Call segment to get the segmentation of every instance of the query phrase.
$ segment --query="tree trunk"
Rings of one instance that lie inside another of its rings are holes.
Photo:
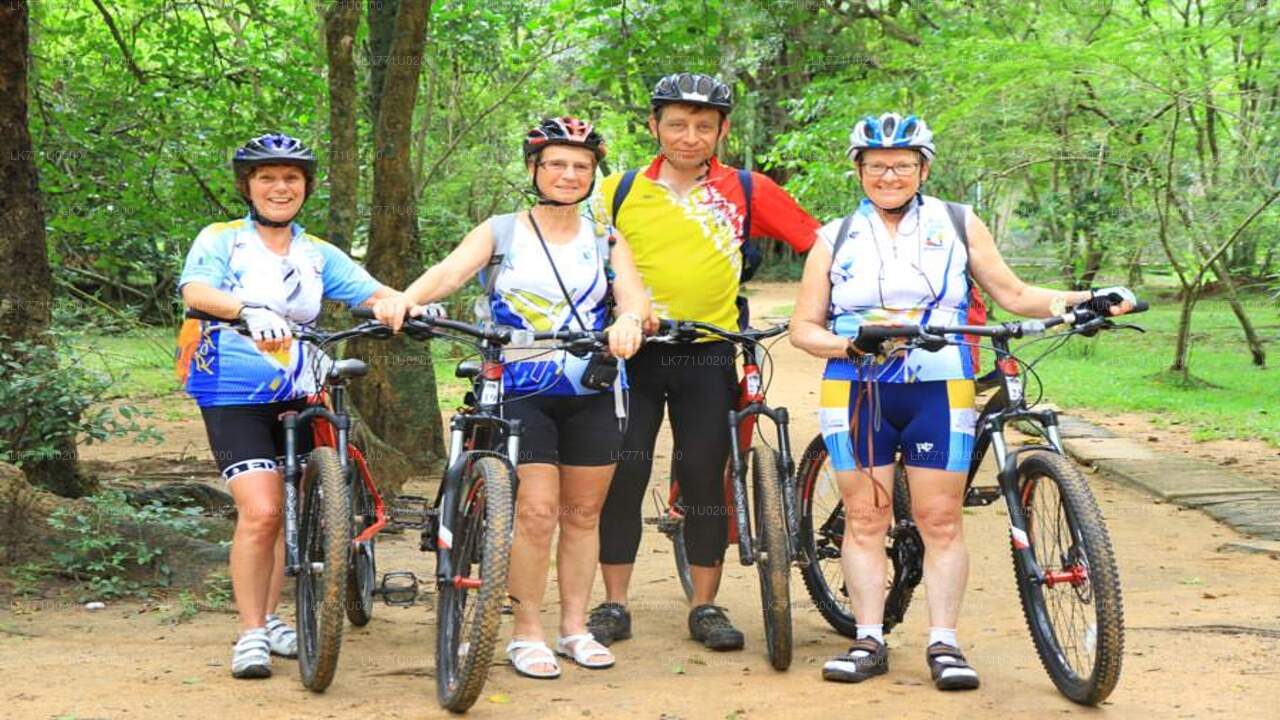
[[[0,262],[6,270],[0,273],[0,334],[7,344],[18,341],[50,342],[46,333],[51,321],[52,277],[47,256],[44,213],[28,126],[27,75],[29,33],[28,5],[24,2],[0,2],[0,149],[0,253]],[[50,459],[31,463],[24,467],[31,481],[61,495],[78,496],[91,487],[76,475],[77,451],[73,437],[63,442]]]
[[[1211,263],[1211,267],[1224,288],[1230,307],[1237,318],[1244,332],[1254,366],[1265,367],[1265,350],[1263,344],[1239,299],[1235,284],[1223,259],[1220,257]],[[1208,249],[1201,246],[1200,251],[1203,258],[1207,259]]]
[[[1185,379],[1189,379],[1190,375],[1189,365],[1190,333],[1194,307],[1200,291],[1200,285],[1184,288],[1177,331],[1174,364],[1170,367],[1171,371],[1181,373]]]
[[[382,25],[392,19],[385,9],[369,16],[371,38],[391,37],[380,80],[370,83],[375,87],[374,180],[367,268],[384,283],[403,289],[421,270],[411,157],[412,121],[430,4],[429,0],[400,0],[390,31]],[[371,370],[369,376],[353,387],[353,397],[372,431],[421,467],[434,463],[443,455],[442,429],[429,348],[399,337],[391,341],[359,344],[354,351],[365,356]]]
[[[329,76],[329,113],[330,117],[329,172],[330,195],[327,240],[348,253],[352,243],[357,211],[358,174],[355,67],[353,60],[353,46],[359,22],[359,6],[346,0],[335,0],[325,14],[325,34]]]

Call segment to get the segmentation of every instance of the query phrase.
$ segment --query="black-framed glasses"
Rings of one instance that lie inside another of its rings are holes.
[[[874,162],[861,164],[863,170],[869,175],[875,177],[879,177],[884,175],[891,170],[893,174],[899,177],[905,177],[914,174],[922,165],[918,162],[904,162],[889,164]]]
[[[556,174],[563,174],[571,168],[579,175],[589,175],[594,173],[595,167],[593,164],[584,162],[570,162],[563,160],[552,160],[539,162],[537,166]]]

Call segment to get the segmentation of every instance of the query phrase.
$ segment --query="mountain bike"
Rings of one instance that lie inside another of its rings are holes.
[[[862,337],[883,341],[906,340],[895,349],[937,350],[948,344],[971,345],[962,336],[989,338],[996,355],[996,369],[976,381],[978,391],[997,390],[980,410],[963,505],[984,507],[1003,497],[1007,507],[1016,586],[1036,650],[1052,681],[1063,695],[1080,704],[1097,705],[1111,693],[1119,679],[1124,634],[1120,584],[1113,551],[1103,517],[1083,475],[1066,459],[1055,410],[1036,410],[1025,394],[1022,369],[1036,377],[1034,365],[1075,335],[1091,336],[1102,330],[1139,327],[1119,324],[1083,305],[1072,312],[1053,318],[987,326],[862,326]],[[844,508],[821,434],[807,448],[796,479],[800,500],[800,546],[803,580],[819,611],[838,632],[853,638],[856,627],[839,563],[844,532]],[[894,520],[885,549],[892,561],[886,588],[885,631],[903,619],[914,589],[922,578],[924,546],[910,513],[909,489],[900,460],[895,471]],[[1068,331],[1031,342],[1051,341],[1050,346],[1029,364],[1010,351],[1010,340],[1039,335],[1056,326],[1069,326]],[[1047,442],[1010,449],[1005,437],[1005,427],[1012,424],[1033,430]],[[997,472],[995,485],[973,484],[988,449],[994,453]],[[835,503],[823,502],[834,488]],[[1145,311],[1147,305],[1140,302],[1133,312]]]
[[[284,432],[284,513],[285,575],[295,579],[299,668],[302,685],[315,692],[322,692],[333,682],[341,646],[345,614],[355,625],[365,625],[371,617],[376,571],[374,563],[375,535],[387,525],[385,507],[363,454],[351,440],[353,420],[346,410],[347,384],[369,372],[366,364],[356,358],[328,362],[323,349],[353,337],[389,338],[390,330],[378,324],[365,324],[333,334],[305,327],[293,327],[294,339],[314,345],[318,352],[310,370],[318,376],[320,392],[309,397],[306,409],[281,415]],[[241,321],[229,321],[189,309],[187,318],[218,323],[223,327],[247,335],[247,328]],[[299,432],[311,431],[314,443],[304,462],[299,450]]]
[[[787,409],[767,406],[761,368],[766,354],[761,342],[787,332],[786,323],[763,330],[730,331],[703,322],[662,320],[657,334],[645,342],[688,343],[707,336],[726,340],[738,346],[742,361],[740,391],[735,409],[729,411],[726,428],[731,438],[731,454],[724,473],[725,505],[729,518],[729,544],[737,543],[742,565],[755,565],[759,574],[767,652],[772,668],[787,670],[792,660],[792,631],[789,574],[796,547],[794,532],[796,500],[789,437],[789,417]],[[652,521],[672,543],[677,572],[687,597],[692,599],[693,587],[683,531],[685,511],[673,462],[670,490],[665,503],[655,489],[658,517]],[[754,441],[759,415],[767,416],[777,428],[775,445]],[[751,476],[749,495],[747,478],[748,471]]]
[[[436,666],[437,695],[440,705],[453,712],[464,712],[474,704],[485,684],[498,636],[501,612],[507,598],[507,576],[513,533],[521,422],[503,417],[502,409],[505,401],[503,392],[504,350],[531,348],[547,352],[564,351],[582,355],[608,347],[604,333],[577,331],[533,332],[491,325],[480,326],[441,318],[407,318],[402,330],[408,338],[423,341],[439,338],[470,345],[480,356],[480,360],[465,360],[457,366],[455,377],[472,380],[473,386],[464,399],[464,407],[451,419],[447,468],[434,500],[401,494],[393,504],[392,515],[397,526],[421,529],[420,550],[436,554],[437,623]],[[406,580],[401,591],[416,594],[417,581],[410,572],[395,573]],[[357,317],[372,318],[372,311],[360,307],[353,312]]]

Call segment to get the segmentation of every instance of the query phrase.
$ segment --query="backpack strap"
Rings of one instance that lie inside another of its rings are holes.
[[[752,215],[753,180],[751,171],[746,169],[739,169],[737,172],[739,181],[744,193],[745,207],[745,216],[743,225],[742,240],[744,244],[749,242],[751,237]]]
[[[514,240],[516,217],[516,212],[493,216],[490,222],[494,243],[494,250],[488,263],[479,273],[479,281],[483,288],[486,299],[493,295],[499,273],[506,256],[509,252]]]
[[[967,256],[969,247],[967,233],[967,206],[956,202],[946,201],[946,206],[949,217],[958,236],[966,251]]]
[[[847,239],[853,218],[855,213],[851,213],[845,217],[840,226],[832,247],[831,256],[833,264],[834,264],[839,251]]]
[[[625,199],[630,192],[636,178],[637,170],[632,169],[625,172],[620,180],[613,197],[611,212],[611,220],[614,226],[618,224],[618,214]]]

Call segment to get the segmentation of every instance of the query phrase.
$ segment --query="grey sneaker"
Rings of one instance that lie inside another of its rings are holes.
[[[708,604],[693,608],[688,617],[689,630],[693,639],[700,641],[710,650],[733,650],[742,649],[744,645],[744,637],[742,632],[733,627],[723,608]]]
[[[270,663],[270,645],[266,630],[261,628],[243,632],[236,643],[233,651],[232,668],[233,677],[241,679],[260,679],[270,677],[272,673]]]
[[[270,613],[266,618],[265,632],[268,638],[271,653],[282,657],[293,658],[297,657],[297,636],[295,630],[276,615]]]
[[[607,646],[616,641],[631,638],[631,616],[626,607],[618,603],[606,602],[597,606],[590,611],[587,627],[592,636],[601,644]]]

